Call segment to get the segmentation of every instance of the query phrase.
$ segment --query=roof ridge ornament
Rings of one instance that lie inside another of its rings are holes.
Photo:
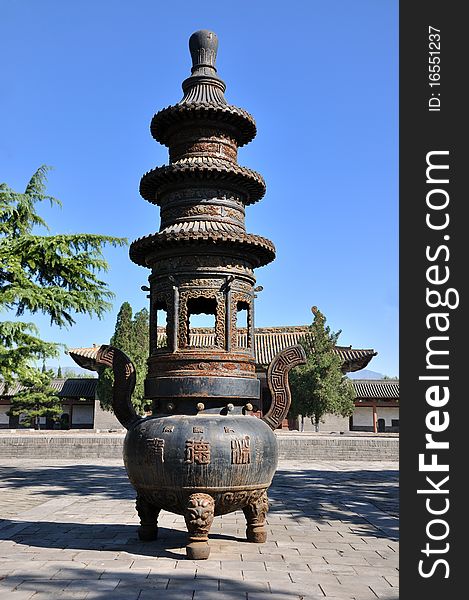
[[[182,83],[182,88],[184,93],[184,97],[178,104],[194,103],[192,102],[216,105],[226,105],[227,103],[224,94],[226,87],[225,83],[219,77],[215,66],[218,47],[218,37],[214,32],[207,30],[200,30],[193,33],[189,40],[189,48],[192,60],[191,76]]]

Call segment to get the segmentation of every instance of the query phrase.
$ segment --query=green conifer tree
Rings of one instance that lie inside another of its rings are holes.
[[[0,322],[0,377],[7,386],[18,381],[28,388],[13,398],[10,415],[21,415],[23,420],[37,425],[41,416],[55,416],[59,410],[59,401],[49,386],[53,372],[42,372],[37,363],[58,356],[60,345],[42,340],[35,325],[19,319],[26,313],[42,313],[49,316],[51,325],[66,327],[74,324],[74,314],[86,314],[100,318],[111,306],[109,301],[113,296],[106,283],[98,277],[99,272],[109,269],[101,251],[105,245],[120,246],[126,243],[124,239],[94,234],[38,235],[37,230],[47,228],[47,224],[36,211],[36,205],[46,201],[53,205],[61,205],[60,201],[46,194],[47,173],[50,167],[42,166],[33,174],[23,193],[16,192],[5,183],[0,183],[0,309],[16,318]],[[26,395],[30,406],[26,405]]]
[[[148,310],[144,308],[133,316],[132,308],[128,302],[124,302],[121,307],[117,316],[115,330],[109,343],[126,353],[132,361],[136,369],[136,386],[131,399],[138,413],[142,413],[146,403],[144,399],[144,381],[147,371],[147,365],[149,338],[149,317]],[[111,369],[100,369],[97,393],[102,407],[107,410],[112,409],[112,397],[113,375]]]
[[[314,320],[305,338],[300,342],[306,350],[307,363],[292,370],[289,378],[292,397],[292,404],[290,413],[294,416],[300,415],[310,417],[318,430],[320,421],[325,414],[330,413],[346,417],[353,413],[355,392],[352,383],[342,374],[342,360],[334,350],[341,332],[332,332],[326,324],[326,318],[317,307],[313,307]]]
[[[144,383],[147,373],[147,363],[149,351],[149,314],[147,309],[144,308],[135,314],[132,324],[132,336],[133,334],[131,355],[136,369],[136,385],[135,389],[136,403],[137,408],[142,412],[148,403],[144,398]]]

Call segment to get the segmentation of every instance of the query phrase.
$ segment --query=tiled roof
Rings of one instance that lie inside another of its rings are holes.
[[[259,328],[255,329],[256,362],[260,365],[264,366],[268,366],[278,352],[288,347],[299,343],[300,340],[305,337],[309,330],[309,326],[289,326],[287,327],[281,327]],[[355,371],[364,368],[377,353],[372,349],[356,349],[346,346],[336,346],[335,351],[342,359],[345,371]]]
[[[374,380],[370,379],[362,380],[357,379],[352,381],[356,394],[355,401],[366,400],[374,400],[372,399],[381,400],[385,399],[388,400],[399,400],[399,380]]]
[[[223,105],[207,102],[202,103],[198,102],[184,102],[173,106],[169,106],[155,114],[151,123],[151,133],[154,139],[165,145],[169,145],[168,131],[174,124],[189,119],[195,119],[202,120],[206,119],[215,120],[219,119],[226,123],[230,123],[233,127],[234,134],[237,138],[239,148],[240,147],[250,142],[256,135],[256,126],[253,118],[246,110],[230,105]]]
[[[245,230],[240,226],[218,220],[207,220],[199,219],[197,220],[189,220],[172,224],[160,230],[159,234],[182,233],[208,233],[213,232],[217,233],[222,232],[226,232],[234,234],[246,234]]]
[[[158,191],[164,186],[170,184],[187,182],[188,178],[210,182],[240,186],[247,194],[245,205],[257,202],[264,196],[266,188],[264,180],[260,174],[252,170],[222,158],[207,156],[194,156],[181,159],[173,163],[154,168],[143,175],[140,184],[140,194],[146,200],[155,204],[159,203]]]
[[[250,260],[257,259],[257,266],[263,266],[275,259],[275,247],[271,241],[261,236],[238,231],[232,232],[220,230],[216,232],[213,228],[208,231],[167,231],[151,234],[134,240],[129,249],[129,255],[132,261],[142,266],[147,266],[146,259],[149,252],[175,247],[180,248],[184,245],[191,246],[195,243],[208,244],[212,247],[233,248],[249,254]]]
[[[289,326],[283,327],[255,328],[255,337],[256,363],[260,366],[266,368],[277,354],[282,350],[298,343],[300,339],[308,333],[308,326]],[[343,359],[343,372],[357,371],[366,367],[377,352],[372,349],[357,349],[346,346],[336,346],[335,351]],[[213,330],[209,328],[194,328],[191,337],[191,345],[202,346],[215,346],[215,339]],[[83,366],[83,359],[93,359],[96,355],[98,348],[89,348],[70,349],[69,354],[74,358],[78,358],[77,362]],[[240,328],[238,335],[238,345],[246,348],[246,329]],[[166,334],[164,328],[158,328],[158,341],[163,344]]]
[[[52,380],[51,385],[52,388],[57,391],[57,396],[64,398],[87,398],[94,399],[97,385],[97,378],[57,378]],[[0,396],[4,396],[9,397],[15,395],[25,388],[21,385],[17,383],[11,385],[5,390],[4,382],[0,382]]]

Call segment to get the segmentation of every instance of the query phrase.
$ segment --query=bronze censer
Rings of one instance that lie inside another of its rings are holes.
[[[254,324],[255,268],[268,264],[276,255],[271,241],[245,231],[245,207],[263,198],[266,183],[258,173],[237,164],[237,150],[256,136],[255,122],[249,113],[227,103],[224,94],[226,88],[215,67],[218,42],[215,33],[203,29],[190,36],[189,46],[193,64],[190,75],[183,83],[183,100],[158,112],[151,121],[151,135],[169,148],[169,165],[151,170],[141,178],[140,193],[144,199],[161,207],[161,230],[131,243],[130,260],[152,270],[149,277],[150,317],[150,352],[145,389],[146,397],[152,401],[152,416],[138,417],[130,401],[135,382],[135,367],[121,351],[110,346],[100,346],[92,361],[73,356],[85,368],[111,367],[114,371],[113,408],[118,419],[128,431],[124,443],[124,461],[129,478],[137,493],[136,507],[140,518],[139,536],[143,541],[157,538],[157,515],[162,509],[184,516],[188,528],[187,556],[196,560],[209,557],[208,536],[213,517],[243,509],[247,524],[246,535],[248,542],[263,543],[266,539],[265,519],[268,508],[267,492],[277,465],[277,442],[273,432],[286,416],[290,403],[288,371],[305,360],[302,346],[293,346],[274,357],[266,375],[273,400],[269,410],[261,419],[253,416],[253,408],[260,404],[260,384],[255,371]],[[190,326],[191,315],[204,313],[214,316],[213,335],[202,344]],[[246,326],[241,333],[237,326],[237,315],[245,310]],[[157,334],[165,324],[165,335]]]

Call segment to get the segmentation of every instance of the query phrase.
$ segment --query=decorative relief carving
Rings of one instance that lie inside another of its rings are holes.
[[[247,525],[246,533],[248,542],[262,543],[266,541],[265,521],[269,506],[266,492],[264,491],[256,501],[252,500],[243,507],[243,511],[246,519]]]
[[[189,534],[189,541],[202,541],[207,539],[209,531],[213,521],[214,515],[214,501],[212,497],[207,494],[199,493],[194,493],[189,498],[184,516]]]
[[[196,256],[187,255],[183,256],[178,256],[167,259],[158,260],[152,264],[153,273],[163,277],[169,274],[174,274],[180,271],[197,271],[202,272],[207,271],[211,271],[225,275],[228,272],[243,275],[252,278],[254,284],[254,277],[252,263],[236,258],[225,256],[211,256],[207,255],[201,256]]]
[[[256,447],[255,451],[256,461],[261,464],[264,460],[264,446],[263,444],[258,442],[257,444],[256,442]]]
[[[186,440],[185,445],[185,463],[204,465],[205,464],[209,464],[211,460],[211,454],[210,443],[204,440]]]
[[[244,221],[245,215],[243,210],[242,209],[238,210],[230,208],[222,207],[222,216],[227,217],[228,217],[237,221],[238,221],[244,225]]]
[[[231,296],[231,347],[234,349],[246,349],[246,346],[238,346],[238,339],[237,316],[238,311],[237,308],[238,302],[242,302],[246,303],[248,307],[247,314],[247,329],[246,333],[247,339],[247,349],[252,348],[252,341],[251,337],[252,325],[252,296],[245,292],[232,291]],[[251,289],[252,289],[248,284],[244,284]],[[244,283],[243,281],[238,283]]]
[[[216,496],[216,503],[217,513],[224,514],[243,507],[251,503],[256,503],[265,492],[266,488],[263,489],[242,491],[235,491],[223,492],[218,496]]]
[[[197,128],[185,129],[175,132],[171,136],[170,144],[171,146],[188,140],[197,141],[201,139],[205,141],[224,141],[233,145],[237,145],[236,140],[233,136],[231,136],[226,132],[221,133],[219,128],[198,127]]]
[[[174,207],[169,206],[161,209],[161,217],[163,221],[179,219],[188,219],[195,216],[208,216],[224,218],[231,218],[241,223],[244,223],[244,212],[241,208],[237,209],[227,207],[221,204],[198,204],[194,205],[182,205]]]
[[[228,192],[227,190],[210,188],[190,188],[188,189],[184,189],[169,191],[161,198],[161,207],[163,208],[172,204],[177,201],[196,200],[204,201],[208,203],[215,201],[220,201],[237,204],[242,210],[244,209],[243,196],[234,192]]]
[[[173,508],[182,513],[184,507],[181,492],[178,493],[174,490],[169,490],[154,490],[153,491],[145,490],[145,492],[137,492],[141,495],[144,494],[145,498],[153,505],[167,510]]]
[[[162,209],[161,213],[161,217],[164,221],[193,216],[205,215],[210,216],[221,216],[221,206],[213,205],[205,205],[188,206],[170,207]]]
[[[297,345],[288,348],[277,354],[269,365],[267,376],[267,381],[272,397],[272,401],[271,406],[268,412],[262,419],[274,430],[279,426],[285,417],[290,406],[291,400],[290,390],[288,380],[288,373],[293,367],[306,363],[306,357],[305,352],[302,346]]]
[[[225,314],[224,297],[223,293],[210,290],[181,290],[180,294],[179,313],[179,338],[178,343],[180,349],[189,346],[189,327],[188,300],[192,298],[199,298],[216,299],[215,332],[215,346],[221,348],[225,348]]]
[[[204,429],[203,428],[198,426],[194,426],[193,429],[193,433],[202,434],[204,433]]]
[[[233,292],[242,292],[248,295],[248,297],[246,301],[250,301],[252,297],[253,286],[252,283],[240,280],[241,279],[235,279],[232,283],[231,288]]]
[[[149,464],[153,464],[155,461],[160,463],[164,463],[164,451],[165,439],[156,438],[145,439],[144,455],[143,459],[144,463]]]
[[[213,278],[209,279],[204,279],[196,278],[198,279],[188,278],[186,281],[182,280],[180,284],[180,289],[188,288],[192,289],[194,287],[208,287],[212,288],[219,291],[224,282],[222,279]]]
[[[171,489],[151,490],[146,489],[137,491],[137,498],[140,498],[150,504],[151,511],[148,516],[153,519],[155,514],[159,509],[169,510],[180,514],[184,514],[187,506],[187,495],[181,490]],[[263,504],[262,500],[267,488],[252,490],[244,490],[213,492],[209,492],[214,501],[215,514],[224,514],[238,510],[249,505],[255,505],[261,499],[261,509]],[[259,509],[254,508],[253,513],[255,519]],[[146,508],[142,501],[142,509]]]
[[[263,524],[269,507],[267,495],[266,491],[262,492],[257,499],[251,498],[249,503],[244,511],[247,518],[248,518],[249,524]]]
[[[255,364],[246,362],[218,362],[212,361],[191,363],[184,360],[173,362],[162,362],[158,361],[155,374],[165,373],[167,377],[169,373],[174,375],[179,374],[183,374],[189,371],[192,375],[196,372],[207,373],[205,372],[215,373],[221,376],[225,375],[230,376],[234,375],[243,376],[255,372]]]
[[[174,309],[173,292],[169,290],[164,291],[151,292],[150,337],[151,351],[152,355],[158,348],[168,348],[171,337],[174,319]],[[166,315],[166,327],[165,338],[158,340],[157,322],[157,311],[159,306],[165,305]]]
[[[175,206],[170,205],[161,209],[161,224],[160,231],[177,224],[180,226],[185,223],[193,223],[197,221],[208,221],[208,227],[212,226],[214,230],[213,222],[220,224],[221,229],[225,225],[231,228],[241,228],[241,233],[245,233],[245,220],[244,211],[240,208],[235,208],[218,203],[214,204],[200,203],[194,204],[179,204]]]
[[[214,501],[214,514],[226,514],[241,509],[250,505],[256,505],[261,500],[260,505],[249,509],[254,519],[258,518],[263,509],[265,509],[264,496],[267,488],[260,489],[212,492],[210,494]],[[169,510],[180,514],[184,514],[187,506],[187,495],[181,490],[171,489],[151,490],[138,490],[137,496],[140,500],[142,510],[146,508],[145,504],[148,503],[148,508],[152,510],[148,515],[150,519],[155,519],[152,523],[156,523],[155,515],[159,509]]]
[[[174,431],[174,425],[170,425],[172,426],[164,426],[162,430],[163,433],[173,433]]]
[[[236,439],[231,441],[231,460],[232,464],[248,464],[251,462],[251,458],[250,437],[247,435],[240,439]]]
[[[200,155],[201,156],[214,156],[218,158],[224,158],[229,161],[236,163],[237,159],[237,147],[228,143],[224,140],[219,138],[212,138],[212,140],[206,140],[198,138],[197,141],[186,140],[178,144],[172,145],[170,152],[170,162],[173,163],[183,158]]]
[[[224,427],[224,433],[226,433],[230,434],[235,433],[235,430],[232,428],[225,426]]]

